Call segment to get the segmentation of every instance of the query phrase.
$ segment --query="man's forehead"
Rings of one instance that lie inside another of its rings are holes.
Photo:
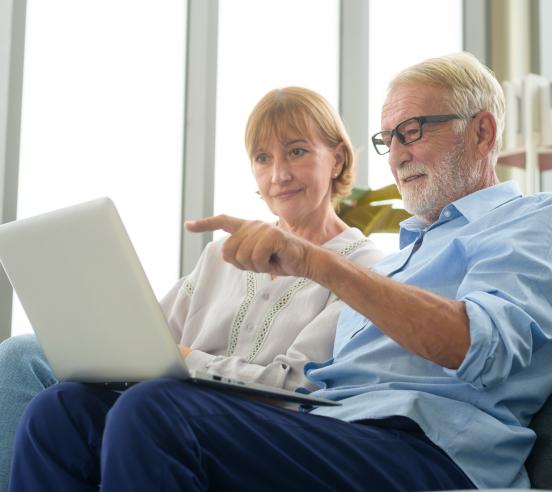
[[[440,114],[445,111],[446,103],[443,97],[444,89],[440,87],[418,84],[405,84],[390,90],[382,108],[381,118],[382,128],[387,129],[391,129],[399,123],[404,120],[411,117],[423,115]]]

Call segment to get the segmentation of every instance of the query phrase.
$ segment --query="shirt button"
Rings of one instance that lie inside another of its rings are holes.
[[[448,210],[447,209],[444,213],[444,216],[448,218],[449,217],[451,216],[451,212]]]
[[[270,296],[269,295],[268,293],[263,293],[261,297],[262,297],[263,300],[268,300]]]

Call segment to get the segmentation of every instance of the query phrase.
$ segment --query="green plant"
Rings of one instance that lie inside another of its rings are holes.
[[[348,225],[359,229],[366,235],[377,232],[382,233],[399,233],[399,223],[411,216],[410,214],[401,208],[394,207],[394,201],[400,200],[400,194],[395,184],[393,184],[376,190],[358,188],[354,188],[351,194],[340,202],[338,214]]]

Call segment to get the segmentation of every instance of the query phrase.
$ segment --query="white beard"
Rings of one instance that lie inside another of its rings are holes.
[[[442,209],[451,202],[473,191],[477,182],[481,179],[478,169],[466,161],[463,143],[459,143],[450,150],[431,171],[425,163],[417,162],[409,163],[396,172],[399,179],[416,174],[425,174],[425,178],[421,179],[419,184],[415,182],[400,189],[405,210],[410,213],[431,222],[437,219]]]

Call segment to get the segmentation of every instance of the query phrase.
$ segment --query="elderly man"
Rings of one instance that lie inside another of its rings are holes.
[[[504,118],[504,101],[500,86],[490,72],[470,55],[460,54],[425,61],[402,72],[391,82],[382,113],[382,131],[372,137],[378,154],[389,154],[389,163],[407,209],[415,216],[401,225],[401,251],[381,261],[372,272],[268,224],[221,216],[190,222],[187,228],[197,232],[222,228],[231,234],[224,247],[224,259],[241,268],[278,275],[304,276],[327,287],[348,304],[340,317],[331,361],[310,363],[306,369],[309,379],[320,386],[317,395],[340,401],[342,406],[295,412],[172,381],[142,383],[118,397],[84,388],[79,395],[47,390],[29,406],[19,431],[12,471],[12,490],[22,490],[21,484],[59,483],[59,490],[91,490],[96,487],[85,479],[91,469],[101,466],[102,490],[430,490],[483,487],[529,487],[523,464],[535,439],[527,424],[552,390],[549,362],[552,358],[552,195],[522,196],[513,183],[498,184],[495,168]],[[186,393],[188,403],[175,405],[174,394]]]

